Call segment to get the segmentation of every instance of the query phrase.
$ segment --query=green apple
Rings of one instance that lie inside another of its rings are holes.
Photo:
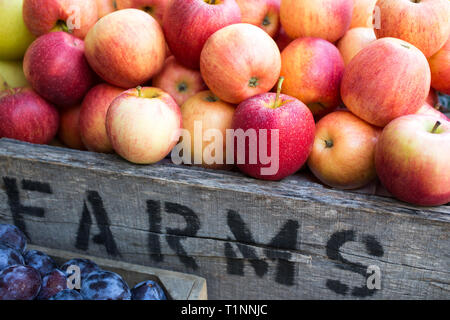
[[[24,75],[22,61],[0,61],[0,75],[10,88],[13,88],[29,86],[29,84]]]
[[[4,79],[0,74],[0,92],[6,90],[8,88]]]
[[[25,26],[22,15],[22,6],[23,0],[0,0],[0,60],[17,60],[23,58],[25,51],[34,39],[34,37]]]

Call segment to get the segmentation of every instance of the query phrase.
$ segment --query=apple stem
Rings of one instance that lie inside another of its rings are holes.
[[[431,132],[431,133],[435,134],[433,133],[436,133],[437,129],[441,126],[441,122],[439,121],[437,121]]]
[[[274,104],[274,108],[278,108],[280,104],[280,102],[279,101],[282,88],[282,84],[283,84],[285,78],[284,77],[280,77],[278,83],[276,96]]]
[[[136,89],[138,92],[138,97],[142,97],[142,87],[141,86],[137,86]]]

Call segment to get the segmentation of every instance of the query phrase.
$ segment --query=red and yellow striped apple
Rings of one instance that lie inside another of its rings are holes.
[[[351,22],[353,9],[353,0],[283,0],[281,3],[280,13],[281,23],[287,34],[294,39],[301,37],[315,37],[324,39],[333,42],[339,40],[348,30]]]
[[[376,37],[373,28],[363,28],[359,27],[351,29],[338,41],[337,46],[343,58],[345,65],[347,65],[351,61],[354,56],[370,43],[376,40]]]
[[[165,11],[168,5],[171,0],[116,0],[117,9],[120,10],[129,8],[133,8],[143,10],[149,14],[158,21],[158,23],[162,24]]]
[[[221,99],[230,103],[237,104],[251,97],[271,90],[279,78],[281,66],[281,59],[278,47],[274,40],[263,30],[250,24],[241,23],[228,26],[214,33],[207,41],[201,53],[200,68],[202,76],[209,89]]]
[[[349,110],[362,119],[376,126],[383,127],[396,118],[404,115],[416,113],[424,103],[429,93],[431,80],[431,75],[427,60],[421,51],[403,40],[392,38],[383,38],[373,42],[359,52],[350,62],[344,72],[341,87],[342,100]]]
[[[180,106],[189,98],[199,92],[207,89],[199,71],[195,70],[189,69],[177,62],[174,56],[167,58],[162,71],[152,79],[152,85],[163,90],[173,97],[176,102]]]
[[[27,27],[36,37],[54,31],[64,31],[69,32],[79,39],[84,39],[88,32],[98,19],[98,11],[96,1],[90,0],[24,0],[23,5],[23,18]]]
[[[150,164],[155,163],[165,158],[177,143],[181,134],[182,122],[181,112],[179,107],[170,95],[157,88],[147,87],[134,89],[128,90],[113,100],[107,113],[106,122],[106,129],[109,138],[115,151],[121,156],[132,163],[141,164]]]
[[[314,145],[308,161],[308,166],[315,176],[326,185],[340,189],[356,189],[365,186],[376,178],[375,161],[375,147],[381,130],[360,119],[348,111],[337,111],[327,115],[316,124],[316,133]]]
[[[290,43],[281,54],[282,60],[281,76],[285,77],[285,82],[282,92],[298,99],[307,105],[317,119],[335,110],[341,104],[340,93],[340,86],[344,70],[344,62],[337,48],[329,42],[323,39],[306,37],[297,39]]]
[[[450,37],[445,45],[435,54],[429,59],[429,63],[431,71],[431,86],[435,89],[443,93],[450,95]]]
[[[398,118],[385,127],[377,143],[375,158],[377,173],[383,185],[398,199],[412,204],[424,206],[436,206],[450,203],[450,148],[442,146],[450,146],[450,122],[444,121],[440,122],[436,117],[424,115],[409,115]]]
[[[261,28],[267,32],[271,37],[275,37],[278,33],[280,26],[280,19],[279,15],[280,7],[281,0],[236,0],[241,10],[242,18],[242,22],[252,24]]]
[[[380,23],[378,28],[374,28],[377,38],[391,37],[401,39],[412,44],[424,53],[427,58],[432,56],[444,46],[450,35],[450,0],[378,0],[376,4],[379,14]]]
[[[123,89],[104,83],[92,88],[85,97],[82,103],[79,118],[79,127],[81,139],[88,150],[103,153],[113,153],[113,148],[107,135],[105,121],[106,123],[106,115],[110,105],[115,98],[125,91]]]
[[[162,29],[155,19],[141,10],[133,9],[124,9],[112,13],[99,20],[89,32],[85,40],[85,55],[91,66],[98,75],[111,84],[128,89],[129,88],[144,84],[161,70],[164,63],[166,52],[166,45]]]
[[[60,112],[60,124],[58,134],[58,139],[66,146],[72,149],[87,150],[81,138],[79,122],[80,113],[81,109],[81,105],[65,109]]]

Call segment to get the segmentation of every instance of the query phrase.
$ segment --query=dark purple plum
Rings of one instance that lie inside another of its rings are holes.
[[[41,288],[41,277],[38,271],[29,266],[15,265],[5,269],[0,272],[0,300],[32,300],[36,298]]]
[[[89,276],[82,281],[81,286],[81,293],[86,299],[91,300],[131,300],[131,293],[129,288],[126,282],[118,274],[108,271],[101,270],[92,272]]]
[[[47,300],[61,291],[67,289],[67,279],[65,273],[57,269],[55,269],[44,277],[42,280],[42,285],[41,290],[37,298],[39,300]]]
[[[17,250],[22,253],[24,253],[26,248],[26,237],[21,230],[16,227],[16,226],[8,224],[0,224],[0,242],[5,244]]]
[[[63,272],[65,272],[68,277],[74,273],[70,273],[66,270],[71,266],[78,266],[80,269],[81,274],[81,278],[82,280],[91,274],[92,272],[101,270],[99,266],[95,263],[89,260],[85,259],[72,259],[63,264],[60,268]]]
[[[78,292],[79,291],[68,289],[66,289],[59,292],[55,295],[52,297],[48,299],[50,300],[84,300],[83,296]]]
[[[138,284],[132,289],[131,290],[132,296],[132,300],[167,300],[167,298],[161,286],[154,281],[148,280],[150,281],[145,281]]]
[[[57,268],[57,266],[54,260],[46,254],[40,251],[35,250],[31,250],[26,252],[24,256],[25,262],[25,264],[31,266],[40,272],[41,276],[43,277]]]
[[[15,265],[24,265],[25,263],[23,258],[20,252],[17,250],[4,244],[0,243],[0,271],[10,266]]]

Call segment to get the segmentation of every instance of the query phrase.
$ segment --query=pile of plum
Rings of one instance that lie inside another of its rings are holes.
[[[54,260],[43,252],[32,250],[26,251],[26,239],[24,235],[17,227],[7,224],[0,224],[0,300],[126,300],[167,300],[166,296],[162,288],[155,282],[151,280],[139,283],[132,290],[121,276],[115,273],[101,269],[98,265],[87,259],[73,259],[58,267]],[[69,288],[70,279],[74,271],[70,266],[78,266],[81,276],[79,290]]]

